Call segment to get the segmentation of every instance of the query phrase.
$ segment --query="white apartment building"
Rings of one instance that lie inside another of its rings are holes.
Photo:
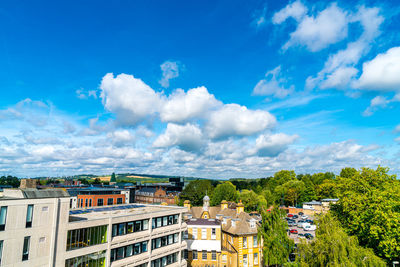
[[[182,213],[186,212],[186,208],[171,206],[131,204],[83,209],[69,209],[69,196],[64,190],[9,189],[4,191],[4,197],[0,199],[0,266],[64,266],[68,267],[93,266],[132,266],[136,267],[187,266],[182,254],[187,247],[186,243],[183,239],[183,233],[188,229],[182,218]]]

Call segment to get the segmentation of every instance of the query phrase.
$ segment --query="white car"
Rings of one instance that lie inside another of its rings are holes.
[[[316,230],[316,225],[307,225],[302,228],[306,231],[312,231]]]
[[[306,215],[304,215],[300,217],[304,220],[308,218],[308,216]]]

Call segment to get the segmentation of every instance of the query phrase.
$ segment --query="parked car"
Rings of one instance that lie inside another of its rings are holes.
[[[294,216],[292,215],[294,214],[288,214],[287,217],[289,217],[289,218]]]
[[[305,214],[303,212],[299,212],[298,215],[301,216]]]
[[[306,235],[301,233],[297,235],[299,236],[298,237],[303,239],[307,237],[304,236]]]
[[[304,220],[305,220],[309,217],[307,215],[303,215],[300,217]]]
[[[309,239],[313,239],[313,235],[309,233],[306,233],[304,234],[305,238]]]
[[[308,219],[304,221],[308,222],[306,223],[314,224],[313,220]]]
[[[295,219],[298,219],[298,215],[293,215],[294,220]]]
[[[303,226],[303,229],[306,231],[312,231],[316,230],[316,226],[314,225],[307,225]]]
[[[298,231],[296,229],[292,229],[291,228],[290,233],[294,234],[298,234]]]

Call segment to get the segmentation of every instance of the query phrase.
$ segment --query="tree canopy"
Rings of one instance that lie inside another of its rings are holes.
[[[230,182],[225,182],[221,184],[218,184],[213,192],[213,195],[211,199],[211,205],[215,206],[216,205],[220,204],[222,200],[231,201],[237,202],[238,198],[238,192],[236,191],[236,187]]]
[[[199,206],[203,204],[203,199],[207,192],[208,196],[212,196],[213,192],[213,188],[212,184],[210,180],[194,180],[189,183],[181,193],[180,196],[180,200],[179,204],[182,205],[184,200],[190,200],[192,205],[195,206]]]

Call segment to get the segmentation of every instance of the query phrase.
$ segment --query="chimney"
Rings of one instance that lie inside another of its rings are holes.
[[[242,212],[244,212],[244,206],[241,200],[240,200],[238,204],[237,203],[236,211],[238,215]]]
[[[189,200],[185,200],[184,203],[184,207],[188,208],[189,211],[191,209],[191,205]]]
[[[20,187],[21,189],[32,188],[36,189],[37,181],[36,179],[21,179],[20,183]]]
[[[226,200],[222,200],[221,203],[221,210],[227,209],[228,207],[228,202]]]

